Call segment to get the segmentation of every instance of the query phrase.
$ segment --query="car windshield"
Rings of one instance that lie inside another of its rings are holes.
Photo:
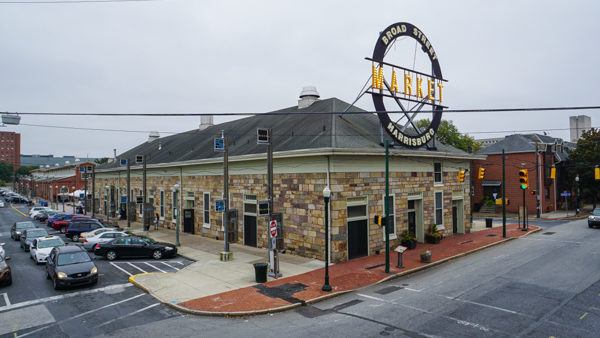
[[[592,214],[595,216],[600,216],[600,208],[597,208],[593,210]]]
[[[64,242],[59,238],[53,238],[55,239],[51,239],[40,241],[37,246],[39,249],[46,248],[62,246],[64,245]]]
[[[34,224],[31,222],[20,222],[16,224],[16,229],[22,229],[35,228],[35,224]]]
[[[61,266],[87,262],[91,261],[91,260],[88,254],[84,252],[80,251],[81,252],[63,253],[59,254],[58,256],[58,260],[57,265]]]
[[[28,230],[26,234],[26,237],[29,238],[34,238],[46,236],[48,235],[47,231],[43,229],[36,229],[32,230]]]

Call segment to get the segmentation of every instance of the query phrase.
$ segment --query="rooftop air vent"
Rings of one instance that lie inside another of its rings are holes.
[[[302,90],[299,97],[298,104],[298,108],[301,109],[308,107],[319,99],[320,96],[315,86],[305,86]]]

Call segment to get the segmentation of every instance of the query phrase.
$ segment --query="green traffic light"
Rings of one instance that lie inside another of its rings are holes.
[[[527,189],[527,185],[523,184],[521,184],[521,188],[522,190],[526,190]]]

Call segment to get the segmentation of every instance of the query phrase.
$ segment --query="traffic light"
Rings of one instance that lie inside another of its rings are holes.
[[[526,190],[528,187],[528,170],[526,169],[520,169],[519,172],[519,178],[520,186],[522,190]]]
[[[485,168],[481,167],[478,170],[478,178],[479,180],[483,180],[485,176]]]
[[[595,169],[595,180],[600,180],[600,167],[596,166]]]
[[[458,182],[463,183],[465,180],[465,170],[459,170],[457,176],[457,178]]]
[[[384,226],[386,225],[386,221],[385,217],[377,215],[375,215],[374,218],[374,223],[380,226]]]
[[[550,179],[556,179],[556,168],[553,166],[552,165],[550,172]]]

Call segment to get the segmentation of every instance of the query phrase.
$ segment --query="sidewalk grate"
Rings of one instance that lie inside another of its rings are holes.
[[[365,269],[370,270],[370,269],[374,269],[376,268],[385,266],[385,263],[381,263],[383,264],[379,264],[371,266],[366,267]]]
[[[552,235],[556,233],[557,232],[555,232],[548,231],[541,234],[545,235]]]
[[[405,288],[393,285],[391,286],[385,287],[374,292],[375,293],[379,294],[384,295],[394,292],[401,289],[403,289]]]
[[[498,235],[494,234],[488,234],[485,236],[490,237],[495,237]]]
[[[469,240],[461,242],[458,244],[461,245],[473,242],[473,240]]]

